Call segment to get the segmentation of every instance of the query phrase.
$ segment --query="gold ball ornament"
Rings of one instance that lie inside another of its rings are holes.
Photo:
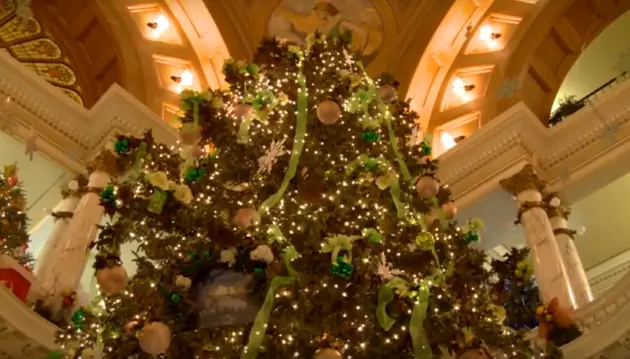
[[[325,348],[321,349],[318,349],[315,353],[313,357],[313,359],[343,359],[343,357],[340,352],[334,349],[330,348]]]
[[[319,104],[316,111],[318,119],[320,122],[326,125],[331,125],[337,123],[341,117],[341,109],[339,105],[335,102],[330,100],[325,100]]]
[[[449,220],[454,218],[456,215],[458,211],[457,207],[454,202],[450,201],[447,202],[441,205],[441,208],[444,214],[445,218]]]
[[[381,99],[386,102],[392,102],[396,100],[398,96],[398,92],[397,91],[393,86],[389,85],[381,85],[378,90],[378,94]]]
[[[251,104],[241,103],[235,106],[232,113],[235,117],[246,117],[251,115],[253,111]]]
[[[260,221],[260,216],[258,212],[254,209],[250,208],[242,208],[237,211],[234,217],[234,223],[238,226],[242,228],[247,228],[254,225]]]
[[[127,273],[125,269],[122,265],[120,265],[113,267],[107,267],[97,270],[96,275],[97,282],[99,286],[101,291],[106,294],[112,294],[120,292],[124,287],[127,283],[128,277]]]
[[[423,198],[431,198],[437,195],[440,187],[439,182],[435,178],[428,176],[424,176],[419,178],[416,184],[416,189],[419,196]]]
[[[158,355],[166,353],[166,352],[170,346],[172,336],[170,328],[163,323],[158,321],[159,322],[152,322],[145,325],[139,333],[138,338],[139,345],[142,351],[151,355]]]

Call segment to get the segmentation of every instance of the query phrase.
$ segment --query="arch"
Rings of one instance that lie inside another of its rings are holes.
[[[563,80],[583,49],[605,28],[619,16],[630,8],[630,2],[615,0],[574,0],[530,1],[492,0],[482,1],[456,0],[433,36],[417,67],[408,92],[413,108],[421,114],[423,127],[428,131],[437,132],[469,126],[460,133],[467,136],[502,112],[520,101],[524,102],[543,122],[547,121],[554,99]],[[500,28],[503,33],[500,47],[480,50],[480,32],[487,24]],[[453,81],[460,76],[475,87],[468,99],[459,101],[451,90]],[[513,86],[508,95],[503,95],[504,86]]]
[[[565,77],[584,49],[606,28],[620,16],[630,9],[630,2],[615,0],[556,0],[548,3],[535,20],[525,38],[514,51],[506,65],[505,78],[520,78],[523,85],[517,98],[500,100],[496,105],[496,109],[489,108],[486,112],[486,116],[492,116],[501,112],[510,107],[516,99],[524,101],[541,120],[546,123],[557,93]]]
[[[7,0],[0,4],[0,49],[8,53],[27,67],[46,79],[49,83],[63,91],[69,97],[81,105],[84,104],[83,92],[84,82],[78,78],[75,66],[60,44],[51,37],[47,30],[37,18],[23,19],[16,15],[17,5],[15,0]]]
[[[104,13],[96,0],[44,0],[31,3],[31,7],[35,16],[67,52],[67,57],[75,64],[78,77],[82,83],[84,98],[86,107],[91,107],[114,82],[130,92],[141,101],[145,102],[146,96],[143,84],[145,83],[135,49],[127,47],[128,42],[122,41],[126,37],[116,37],[113,25],[117,24],[116,19],[108,18],[108,14]]]

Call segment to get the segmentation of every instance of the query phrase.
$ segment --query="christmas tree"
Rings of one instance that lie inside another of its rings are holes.
[[[27,232],[27,225],[28,219],[25,210],[26,203],[21,183],[18,178],[18,171],[16,165],[5,165],[2,174],[0,174],[0,255],[7,255],[15,259],[20,264],[28,268],[31,267],[33,260],[32,255],[27,251],[29,243],[29,236]]]
[[[485,254],[469,245],[479,239],[482,223],[476,219],[459,228],[452,218],[457,210],[446,187],[436,178],[437,161],[431,158],[431,145],[419,131],[418,118],[407,102],[397,100],[397,82],[387,75],[373,80],[349,51],[350,36],[332,37],[310,34],[304,47],[264,38],[252,62],[227,61],[223,70],[230,89],[199,92],[185,91],[181,94],[182,111],[181,146],[173,148],[155,143],[149,132],[143,138],[119,137],[113,149],[120,172],[131,172],[124,181],[112,184],[101,193],[102,203],[111,219],[93,245],[99,253],[94,267],[105,307],[98,316],[81,310],[72,324],[59,335],[60,341],[78,358],[84,348],[103,347],[103,358],[388,358],[430,358],[445,351],[462,358],[488,357],[490,352],[503,352],[508,358],[528,358],[532,351],[520,332],[506,328],[490,296],[490,273],[484,269]],[[129,280],[120,260],[120,245],[127,242],[139,243],[136,255],[137,273]]]
[[[528,257],[530,252],[528,248],[512,248],[504,257],[502,260],[493,260],[491,264],[493,271],[496,275],[497,281],[494,285],[493,298],[496,304],[504,307],[506,311],[506,317],[505,324],[510,327],[516,329],[535,328],[538,324],[536,313],[536,309],[541,305],[538,288],[533,277],[533,268],[529,262]]]

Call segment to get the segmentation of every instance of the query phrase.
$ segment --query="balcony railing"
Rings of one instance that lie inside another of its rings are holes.
[[[551,115],[549,122],[549,126],[552,127],[556,125],[585,106],[592,101],[597,98],[597,96],[608,89],[612,88],[616,84],[618,84],[626,80],[628,76],[627,72],[624,71],[618,76],[611,79],[605,83],[578,100],[575,100],[573,95],[561,100],[559,106]]]

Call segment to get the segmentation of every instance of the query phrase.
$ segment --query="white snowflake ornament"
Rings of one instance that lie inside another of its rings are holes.
[[[278,141],[273,140],[270,146],[265,155],[259,158],[258,161],[259,165],[258,174],[264,173],[269,174],[276,163],[279,157],[287,153],[284,147],[287,138],[283,138],[282,140]]]
[[[381,258],[377,269],[377,273],[383,281],[388,281],[392,279],[396,276],[403,274],[403,271],[396,269],[392,268],[392,266],[387,260],[384,253],[381,253]]]

